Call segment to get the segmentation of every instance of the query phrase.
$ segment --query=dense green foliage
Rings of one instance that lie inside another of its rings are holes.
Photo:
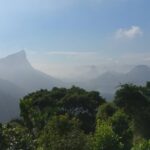
[[[133,150],[150,150],[150,140],[146,140],[148,141],[144,140],[139,143],[136,143],[132,149]]]
[[[48,120],[54,115],[66,114],[66,113],[71,117],[75,117],[79,119],[81,124],[81,128],[86,132],[88,133],[94,130],[97,109],[99,105],[104,103],[105,101],[99,94],[98,92],[88,92],[82,89],[75,87],[73,87],[69,89],[68,90],[64,88],[54,88],[50,91],[44,90],[39,91],[35,93],[30,94],[22,99],[20,105],[21,111],[21,115],[23,118],[26,124],[31,130],[34,129],[41,129],[46,125]]]
[[[104,98],[102,98],[98,92],[93,91],[89,92],[77,87],[73,87],[69,89],[63,88],[54,88],[50,91],[46,90],[41,90],[30,94],[21,99],[20,104],[20,118],[4,124],[0,124],[0,150],[150,150],[150,127],[149,129],[150,121],[150,82],[145,86],[137,86],[130,84],[121,85],[121,86],[117,91],[113,102],[106,102]]]
[[[59,116],[54,116],[48,123],[45,127],[41,134],[39,138],[39,147],[42,147],[43,149],[44,150],[78,150],[86,150],[88,149],[87,144],[86,136],[81,129],[80,130],[78,126],[78,122],[75,118],[71,119],[70,119],[68,115],[61,115]]]
[[[98,120],[97,123],[97,125],[95,133],[93,139],[93,150],[111,150],[109,149],[114,150],[122,150],[123,146],[123,145],[120,141],[119,136],[113,131],[112,126],[107,123],[108,122],[103,122]]]
[[[111,123],[113,131],[120,137],[120,143],[121,141],[124,145],[123,150],[127,150],[131,148],[132,144],[133,135],[132,130],[130,126],[130,122],[128,117],[122,110],[118,110],[111,118]]]
[[[150,121],[150,102],[149,87],[139,87],[134,85],[130,85],[126,84],[127,85],[122,85],[120,89],[116,92],[115,100],[114,101],[117,106],[125,111],[125,113],[129,115],[133,122],[134,126],[134,132],[136,136],[141,136],[148,139],[150,138],[150,127],[149,129]]]

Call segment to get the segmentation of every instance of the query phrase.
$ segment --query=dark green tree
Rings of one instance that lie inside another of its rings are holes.
[[[120,89],[116,92],[115,100],[114,101],[116,105],[125,111],[129,116],[131,120],[133,120],[134,129],[134,133],[135,137],[138,136],[140,136],[144,138],[150,138],[150,130],[149,126],[150,122],[150,102],[149,98],[147,91],[147,87],[136,86],[131,84],[124,84],[126,85],[122,85]]]
[[[116,135],[111,126],[108,122],[100,121],[98,119],[95,135],[94,133],[93,144],[93,149],[91,150],[122,150],[124,145],[120,142],[119,136]]]
[[[120,143],[121,141],[124,145],[123,149],[126,150],[130,150],[132,146],[133,140],[133,133],[131,127],[131,123],[128,116],[121,110],[119,110],[111,117],[110,121],[111,119],[111,123],[113,131],[120,137]]]
[[[38,141],[39,141],[39,148],[37,149],[48,150],[88,150],[87,142],[87,138],[85,134],[79,129],[78,122],[79,121],[74,118],[70,119],[68,115],[59,115],[61,116],[56,116],[52,117],[52,118],[45,127],[43,131],[42,131]]]
[[[134,115],[138,113],[136,112],[140,112],[138,111],[142,109],[141,108],[145,107],[150,104],[149,103],[149,102],[146,96],[145,95],[143,90],[142,87],[139,87],[135,85],[129,84],[124,84],[126,85],[121,85],[121,88],[118,90],[117,91],[115,96],[115,100],[114,101],[117,106],[124,109],[126,113],[130,114],[128,115]]]
[[[22,99],[21,98],[20,104],[21,116],[23,119],[26,125],[29,129],[33,131],[34,128],[34,134],[36,134],[36,130],[40,130],[44,127],[47,122],[47,120],[57,112],[57,103],[60,97],[63,96],[63,89],[60,89],[54,88],[51,92],[46,90],[41,90],[34,93],[32,93],[26,96]]]
[[[97,119],[104,120],[108,120],[111,116],[112,118],[113,114],[119,109],[112,103],[103,103],[105,104],[101,105],[100,106],[98,109],[97,115]]]
[[[63,96],[63,100],[62,98],[59,103],[60,109],[60,113],[64,114],[66,113],[73,117],[74,117],[78,118],[81,122],[81,128],[87,133],[94,131],[95,125],[96,115],[98,107],[106,101],[100,96],[98,92],[93,92],[95,91],[89,92],[88,92],[82,89],[76,87],[72,87],[72,88],[68,90],[68,92],[64,98]]]
[[[3,125],[3,146],[2,150],[22,150],[20,149],[31,150],[31,149],[34,150],[35,148],[35,146],[32,136],[26,127],[22,126],[23,125],[16,123],[18,122],[10,122],[10,123]]]
[[[150,140],[143,140],[135,144],[131,150],[150,150]]]
[[[23,119],[28,128],[33,131],[34,128],[34,133],[32,134],[36,134],[37,130],[41,130],[47,123],[48,120],[54,115],[66,114],[67,113],[70,117],[74,117],[78,118],[81,122],[81,128],[85,130],[84,131],[88,133],[89,132],[94,131],[96,115],[98,107],[106,101],[100,96],[98,92],[88,92],[83,89],[77,87],[73,87],[69,89],[61,88],[54,88],[50,91],[45,90],[41,90],[34,93],[32,93],[26,96],[21,100],[20,105],[21,112],[21,116]]]

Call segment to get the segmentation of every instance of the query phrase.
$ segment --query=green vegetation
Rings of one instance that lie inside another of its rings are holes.
[[[13,120],[5,124],[0,124],[0,150],[150,150],[150,127],[149,129],[150,121],[150,82],[145,86],[137,86],[130,84],[123,85],[118,89],[112,102],[106,102],[104,98],[102,98],[98,92],[93,91],[89,92],[77,87],[73,87],[69,89],[63,88],[54,88],[50,91],[46,90],[42,90],[29,94],[20,100],[20,119]]]

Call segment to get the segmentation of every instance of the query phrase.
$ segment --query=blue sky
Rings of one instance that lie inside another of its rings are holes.
[[[144,64],[150,65],[150,9],[149,10],[150,0],[12,0],[14,1],[6,0],[0,0],[0,57],[3,57],[7,55],[23,49],[27,52],[28,58],[35,67],[49,74],[60,77],[77,76],[85,73],[96,68],[100,72],[110,70],[114,67],[121,71],[127,70],[133,66],[133,65]],[[79,67],[81,71],[77,73]]]

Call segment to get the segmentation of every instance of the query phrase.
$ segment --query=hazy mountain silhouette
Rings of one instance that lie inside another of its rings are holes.
[[[10,55],[5,58],[0,59],[0,122],[9,120],[10,119],[17,117],[19,115],[18,111],[19,101],[20,97],[21,97],[30,92],[35,91],[41,89],[50,89],[55,86],[61,86],[62,82],[35,69],[34,69],[28,61],[26,55],[24,51],[20,51],[20,52]]]
[[[10,81],[15,84],[19,86],[25,90],[26,92],[30,92],[43,88],[51,88],[54,86],[59,86],[61,83],[62,82],[58,80],[37,70],[33,68],[29,62],[28,61],[26,55],[24,51],[20,51],[20,52],[10,55],[7,57],[0,60],[0,78],[3,79]]]
[[[23,95],[24,93],[22,89],[14,84],[8,81],[0,79],[0,122],[4,122],[10,120],[10,119],[18,117],[19,113],[19,100]]]
[[[135,67],[132,70],[127,73],[123,74],[115,72],[107,72],[92,80],[88,82],[88,84],[86,86],[88,89],[97,90],[99,91],[106,97],[112,98],[113,95],[120,84],[131,83],[138,85],[142,85],[146,84],[147,81],[150,81],[150,67],[149,67],[145,65],[139,65]]]
[[[136,84],[141,85],[145,84],[145,82],[150,81],[150,67],[149,67],[145,65],[139,65],[137,66],[131,70],[131,71],[126,74],[126,80],[128,80],[128,81]]]
[[[123,74],[115,72],[107,72],[92,80],[80,83],[64,83],[61,81],[55,78],[45,74],[33,68],[29,62],[24,51],[20,51],[20,52],[10,55],[4,58],[0,59],[0,122],[8,121],[9,120],[15,118],[19,116],[19,99],[25,95],[25,94],[41,89],[50,89],[55,86],[64,86],[64,87],[73,85],[73,84],[87,89],[90,90],[96,90],[100,91],[102,95],[109,99],[111,99],[117,88],[120,84],[129,83],[133,83],[138,85],[142,85],[146,83],[148,81],[150,81],[150,69],[148,66],[142,65],[137,66],[134,68],[129,72],[125,74]]]

